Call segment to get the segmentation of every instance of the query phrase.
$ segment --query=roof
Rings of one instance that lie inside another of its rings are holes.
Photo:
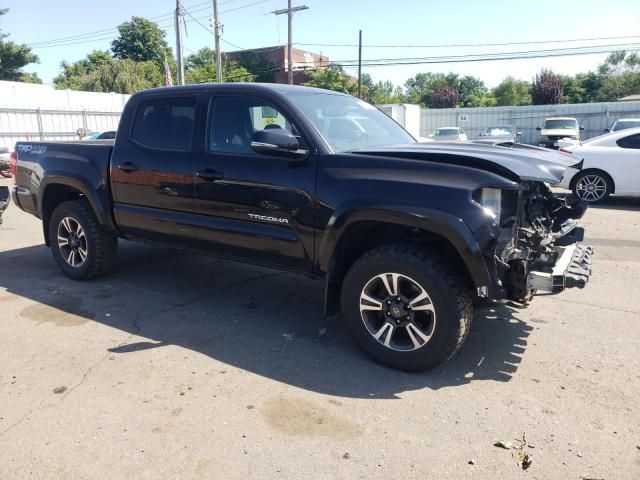
[[[632,94],[634,95],[630,95],[620,98],[619,101],[640,101],[640,94]]]
[[[347,95],[342,93],[324,89],[295,85],[271,83],[243,82],[232,82],[228,83],[204,83],[184,85],[180,85],[169,87],[161,87],[145,90],[138,92],[134,95],[143,95],[149,93],[157,93],[166,91],[177,92],[211,90],[228,90],[250,92],[276,92],[281,94],[296,93],[311,93],[322,94]]]
[[[562,116],[548,116],[550,117],[545,117],[544,121],[549,120],[573,120],[577,121],[578,120],[574,117]]]

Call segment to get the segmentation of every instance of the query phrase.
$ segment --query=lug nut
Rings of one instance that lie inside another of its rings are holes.
[[[391,304],[391,301],[389,300],[388,299],[386,303],[388,304]]]
[[[390,312],[386,312],[386,315],[389,316],[390,316]]]
[[[402,300],[401,299],[398,295],[397,300],[398,301]]]

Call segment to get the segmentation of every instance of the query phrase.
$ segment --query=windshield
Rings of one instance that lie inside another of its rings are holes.
[[[456,136],[460,135],[458,129],[454,128],[439,128],[441,129],[437,129],[434,136],[440,137],[445,136]]]
[[[612,129],[612,131],[618,131],[630,128],[639,127],[640,127],[640,120],[618,120],[615,124]]]
[[[394,121],[375,107],[355,97],[339,95],[310,93],[296,93],[287,95],[289,100],[304,112],[330,146],[336,152],[343,152],[384,145],[411,143],[415,143],[415,139]]]
[[[514,130],[513,127],[504,126],[501,126],[497,127],[490,127],[485,130],[484,135],[489,136],[503,136],[512,135]]]
[[[578,124],[576,120],[568,119],[554,119],[550,120],[546,120],[544,124],[544,129],[577,129]]]

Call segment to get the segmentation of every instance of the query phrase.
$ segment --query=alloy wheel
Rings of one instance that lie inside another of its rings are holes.
[[[595,202],[604,198],[607,191],[607,182],[603,177],[593,174],[582,176],[576,183],[575,189],[578,197],[588,202]]]
[[[427,292],[419,283],[407,276],[397,273],[384,273],[375,276],[369,280],[362,290],[360,298],[360,311],[362,320],[370,334],[381,344],[390,349],[397,351],[413,351],[422,348],[431,340],[436,324],[436,313],[432,302]]]
[[[64,217],[59,223],[57,231],[57,241],[59,250],[66,263],[73,267],[78,268],[84,264],[88,255],[88,248],[86,235],[82,227],[79,222],[71,217]]]

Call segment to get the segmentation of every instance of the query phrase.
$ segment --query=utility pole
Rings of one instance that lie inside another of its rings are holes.
[[[362,30],[359,30],[359,43],[358,64],[358,97],[361,98],[361,75],[362,53]]]
[[[286,14],[288,15],[288,45],[287,52],[288,74],[288,83],[293,85],[292,55],[292,25],[293,13],[297,11],[305,10],[310,7],[302,5],[304,6],[292,7],[292,0],[288,0],[288,8],[284,9],[276,10],[270,13],[277,15]]]
[[[213,23],[215,38],[215,56],[216,66],[216,83],[222,83],[222,59],[220,47],[220,39],[222,35],[222,31],[223,25],[219,21],[218,4],[218,0],[213,0],[213,4],[214,14]]]
[[[176,0],[175,21],[176,39],[177,61],[177,83],[184,86],[184,65],[182,41],[182,20],[181,18],[183,14],[180,0]]]

